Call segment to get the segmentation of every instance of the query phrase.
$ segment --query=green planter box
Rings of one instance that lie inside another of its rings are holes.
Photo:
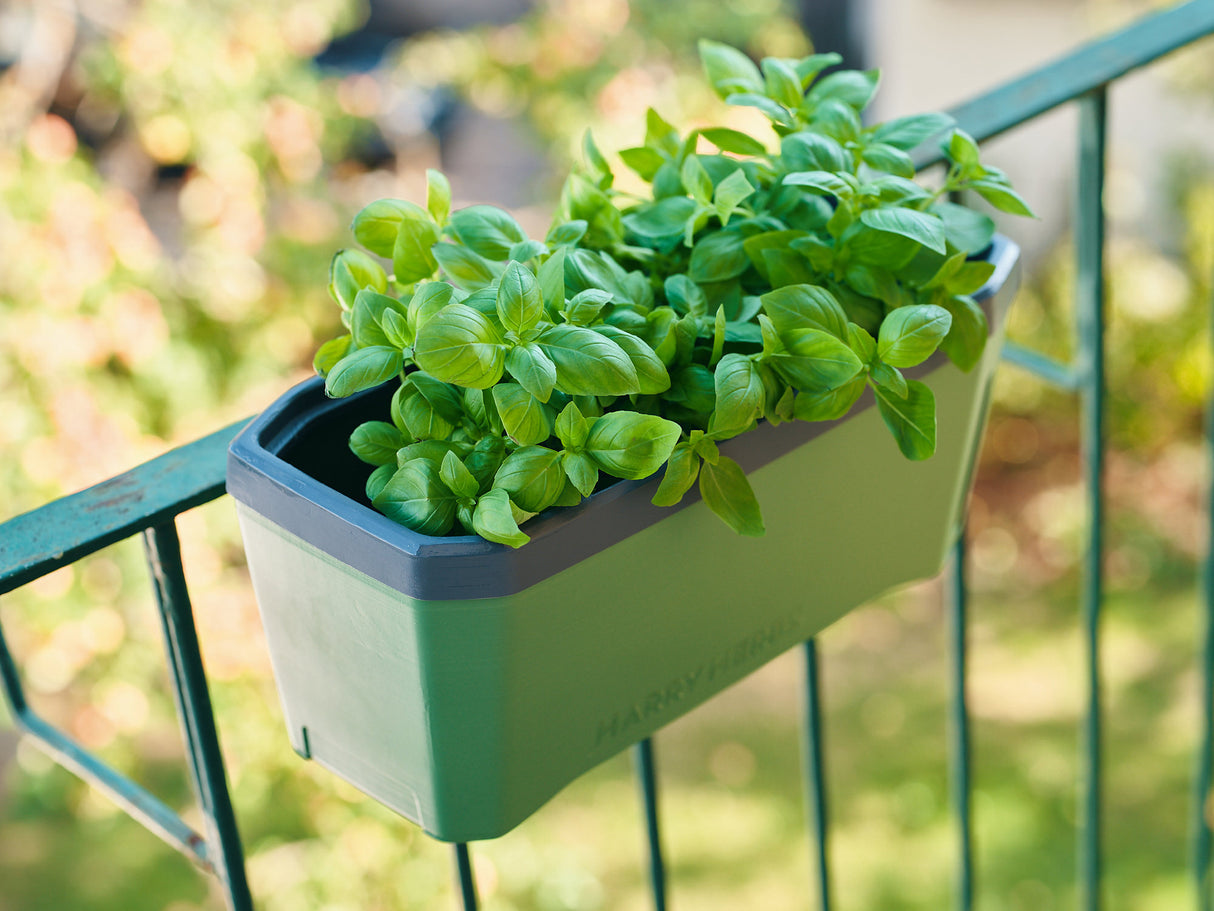
[[[251,424],[231,446],[229,477],[293,747],[444,841],[494,838],[510,830],[581,773],[658,729],[891,586],[937,574],[959,528],[1014,286],[1018,249],[1000,237],[990,254],[998,269],[979,297],[991,318],[992,336],[981,364],[966,375],[938,356],[920,368],[937,395],[939,430],[937,454],[923,463],[903,460],[870,400],[839,423],[765,425],[720,447],[746,469],[764,511],[767,535],[759,539],[736,536],[693,495],[673,511],[649,504],[658,480],[619,483],[571,509],[552,510],[527,524],[533,541],[517,551],[473,537],[429,538],[397,525],[361,502],[359,464],[345,451],[347,434],[376,407],[377,390],[347,400],[326,400],[319,380],[297,387]]]

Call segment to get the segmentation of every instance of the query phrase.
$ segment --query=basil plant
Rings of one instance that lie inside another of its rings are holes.
[[[587,135],[583,163],[564,184],[555,221],[543,240],[530,239],[507,212],[483,204],[451,212],[449,183],[439,172],[429,171],[426,206],[393,199],[377,200],[358,213],[351,227],[363,250],[342,250],[332,261],[330,291],[341,307],[348,333],[321,346],[314,362],[329,395],[341,398],[392,380],[396,385],[388,415],[357,427],[349,442],[358,458],[376,466],[366,485],[367,497],[386,515],[423,534],[473,533],[517,548],[530,539],[519,525],[548,507],[574,505],[610,479],[644,479],[664,469],[653,503],[674,506],[695,483],[708,506],[740,534],[762,535],[761,511],[744,473],[717,445],[766,422],[837,420],[870,388],[898,448],[908,459],[927,459],[935,450],[936,420],[932,389],[902,374],[940,349],[963,371],[977,364],[988,333],[985,315],[970,296],[989,279],[994,266],[976,257],[992,242],[992,219],[949,200],[968,189],[1006,213],[1032,214],[1001,171],[981,164],[976,143],[942,114],[918,114],[865,128],[860,116],[877,89],[877,71],[820,72],[840,62],[836,54],[754,62],[730,46],[704,41],[700,50],[707,78],[727,104],[757,107],[770,121],[776,135],[767,141],[723,126],[680,133],[650,109],[644,144],[619,156],[650,188],[643,196],[616,190],[613,169]],[[950,166],[939,188],[916,184],[910,149],[941,135]]]

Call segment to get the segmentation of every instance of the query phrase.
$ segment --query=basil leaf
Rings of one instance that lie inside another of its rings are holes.
[[[611,293],[598,289],[586,289],[578,293],[568,301],[565,308],[561,312],[567,323],[580,326],[587,326],[595,320],[612,297]]]
[[[530,446],[544,442],[552,435],[553,421],[551,410],[547,408],[518,383],[499,383],[492,388],[492,394],[506,433],[521,446]]]
[[[368,501],[374,501],[398,469],[395,459],[389,464],[385,464],[378,467],[371,473],[366,482],[364,490]]]
[[[859,358],[846,344],[827,332],[813,328],[793,330],[781,335],[786,351],[769,356],[769,363],[779,376],[799,391],[812,391],[837,388],[850,380],[864,368]]]
[[[758,67],[746,55],[734,48],[718,42],[701,39],[698,46],[702,65],[709,82],[720,98],[726,99],[732,94],[740,92],[762,92],[764,88],[764,81]]]
[[[909,380],[907,398],[898,398],[879,387],[873,387],[882,419],[895,438],[902,454],[910,460],[925,460],[934,453],[936,444],[936,421],[934,393],[920,381]]]
[[[602,470],[615,477],[627,479],[641,479],[653,474],[666,461],[682,433],[681,426],[657,416],[624,411],[606,413],[594,421],[585,444],[585,451]]]
[[[468,499],[476,497],[479,491],[479,486],[476,479],[460,459],[452,452],[447,452],[440,467],[440,478],[447,487],[459,498]]]
[[[616,275],[612,270],[614,263],[609,257],[581,248],[567,248],[564,257],[564,295],[574,294],[587,289],[599,289],[611,292],[625,298],[629,297],[621,287]]]
[[[359,347],[381,346],[392,347],[406,347],[394,343],[387,335],[382,325],[386,313],[391,312],[396,313],[404,323],[404,306],[394,298],[370,289],[362,289],[356,296],[350,315],[350,327],[354,342]]]
[[[941,217],[905,207],[890,207],[879,209],[869,209],[862,212],[859,220],[868,227],[906,237],[916,241],[924,246],[941,253],[946,251],[945,229]]]
[[[374,507],[393,520],[424,535],[441,536],[450,531],[454,524],[456,509],[456,498],[441,480],[438,464],[425,459],[414,459],[407,462],[397,470],[373,501]]]
[[[454,288],[445,282],[436,281],[419,284],[415,289],[407,308],[408,318],[415,333],[435,314],[447,306],[453,298]]]
[[[529,239],[513,245],[510,249],[508,256],[509,261],[526,262],[548,253],[549,249],[547,245],[539,241]]]
[[[668,161],[660,152],[648,147],[635,147],[623,150],[618,153],[622,161],[645,181],[652,182],[659,169]]]
[[[347,249],[336,252],[330,264],[330,293],[344,310],[351,310],[358,293],[365,287],[384,293],[387,289],[387,276],[381,265],[370,256],[358,250]]]
[[[590,130],[586,130],[583,136],[582,149],[587,167],[600,187],[605,189],[610,187],[613,182],[613,176],[609,165],[596,143]]]
[[[782,181],[784,185],[804,187],[822,194],[842,198],[850,197],[853,193],[852,186],[836,174],[825,170],[811,170],[791,173],[786,175]]]
[[[666,507],[676,505],[696,481],[700,470],[701,459],[686,441],[676,445],[667,463],[666,470],[656,492],[651,501],[654,505]]]
[[[462,304],[451,304],[434,315],[419,331],[414,350],[415,361],[425,371],[443,381],[470,388],[486,389],[492,386],[501,378],[505,362],[504,341],[498,331],[482,313]]]
[[[449,182],[444,174],[434,169],[426,169],[427,187],[426,207],[434,221],[439,225],[445,224],[449,216],[452,196]]]
[[[702,364],[692,363],[679,368],[673,372],[671,387],[664,398],[668,402],[681,405],[689,411],[707,416],[715,408],[715,382],[713,373]]]
[[[777,124],[787,125],[792,122],[792,116],[789,110],[777,102],[762,94],[746,92],[729,95],[725,99],[726,103],[733,106],[747,106],[756,108]]]
[[[863,110],[868,104],[875,93],[879,80],[879,71],[875,70],[862,71],[852,70],[841,70],[830,74],[817,81],[807,93],[806,100],[811,106],[816,106],[829,99],[841,102],[857,111]]]
[[[552,395],[557,379],[556,366],[539,345],[532,343],[512,347],[506,355],[505,366],[510,375],[525,389],[540,402],[547,403]]]
[[[982,261],[968,261],[963,263],[945,285],[945,289],[953,295],[968,295],[978,291],[986,284],[994,273],[995,267],[994,263]]]
[[[989,332],[988,322],[984,312],[972,299],[966,296],[958,295],[943,300],[942,305],[952,315],[952,325],[948,334],[940,344],[940,348],[961,370],[968,372],[974,368],[981,359]]]
[[[417,389],[435,411],[445,420],[452,424],[460,423],[464,415],[462,390],[438,379],[422,371],[414,371],[408,375],[408,383]]]
[[[873,129],[872,136],[875,141],[908,151],[941,132],[954,124],[954,118],[949,115],[941,113],[923,113],[897,118],[886,122]]]
[[[665,152],[667,157],[673,156],[679,149],[679,139],[678,132],[671,124],[664,120],[656,110],[651,107],[646,111],[646,131],[644,145],[660,152]],[[703,46],[700,51],[703,56]]]
[[[918,251],[924,249],[915,240],[898,233],[871,228],[862,222],[852,224],[844,233],[840,243],[850,252],[852,264],[861,265],[870,265],[893,269],[900,269],[914,259]]]
[[[931,210],[942,219],[948,244],[958,250],[967,254],[980,253],[990,245],[996,229],[994,221],[987,215],[947,201],[941,201],[932,205]]]
[[[951,314],[943,308],[933,305],[914,305],[896,309],[887,315],[880,328],[878,338],[878,354],[881,360],[894,367],[912,367],[927,359],[936,349],[949,331],[952,321]]]
[[[492,542],[504,544],[513,548],[518,548],[529,542],[531,538],[520,530],[514,516],[509,497],[504,490],[491,489],[480,497],[473,513],[472,522],[475,533]]]
[[[391,254],[395,279],[402,284],[409,284],[432,276],[439,265],[433,249],[439,238],[438,231],[428,212],[414,206],[404,212]]]
[[[628,355],[618,344],[592,329],[566,325],[556,325],[546,330],[536,341],[539,346],[555,365],[558,389],[572,395],[625,395],[640,391],[637,373]]]
[[[711,179],[697,155],[690,155],[684,160],[680,172],[680,178],[689,195],[698,203],[702,205],[708,205],[711,201],[713,188]]]
[[[729,128],[708,128],[699,131],[702,136],[722,151],[747,156],[762,156],[768,153],[763,143],[748,134]]]
[[[670,388],[671,381],[665,365],[656,352],[643,340],[634,334],[610,325],[594,326],[594,331],[613,341],[626,353],[636,372],[639,393],[644,395],[661,394]]]
[[[578,450],[583,447],[590,431],[590,425],[574,402],[569,402],[558,416],[555,423],[555,432],[563,447],[567,450]]]
[[[786,251],[790,246],[792,242],[807,237],[806,232],[797,230],[780,230],[760,233],[744,238],[743,245],[748,257],[765,281],[770,281],[764,257],[765,251],[770,250]]]
[[[562,467],[568,480],[583,497],[589,496],[594,490],[597,484],[599,476],[599,469],[592,459],[585,452],[565,451],[562,455]]]
[[[861,396],[866,388],[867,378],[862,375],[837,388],[820,392],[801,392],[795,396],[793,413],[795,419],[806,421],[822,421],[835,420],[846,414]]]
[[[690,313],[697,316],[701,316],[707,314],[707,303],[703,290],[685,274],[675,274],[665,278],[664,290],[668,301],[673,309],[682,314]]]
[[[418,441],[428,441],[432,440],[445,441],[450,437],[454,429],[454,423],[444,418],[425,396],[413,385],[408,385],[399,399],[398,407],[399,413],[410,435]]]
[[[848,342],[850,346],[864,364],[868,365],[872,363],[877,356],[877,343],[870,333],[862,327],[854,323],[849,322],[847,326],[848,336]]]
[[[715,441],[709,436],[698,430],[692,430],[689,436],[688,442],[691,446],[692,450],[706,462],[716,465],[720,457],[719,449]]]
[[[588,225],[586,221],[581,219],[576,219],[558,224],[554,224],[550,229],[546,237],[547,244],[555,247],[559,246],[576,244],[587,232]]]
[[[904,399],[908,396],[908,388],[906,379],[898,369],[884,362],[878,361],[873,367],[870,374],[871,379],[876,385],[889,392],[897,398]]]
[[[491,263],[468,248],[447,242],[439,242],[434,245],[431,250],[444,275],[457,287],[472,291],[484,288],[496,280],[497,274]]]
[[[713,324],[713,340],[708,365],[714,368],[720,360],[723,354],[726,337],[727,320],[724,306],[719,306]]]
[[[713,205],[717,215],[723,225],[728,223],[730,216],[734,213],[741,202],[754,194],[755,189],[747,179],[743,171],[739,169],[732,172],[717,185],[713,194]]]
[[[396,452],[409,442],[394,425],[380,421],[371,421],[358,425],[350,436],[349,445],[354,455],[362,461],[375,466],[389,465],[396,466]]]
[[[687,273],[691,279],[699,283],[713,283],[727,280],[743,274],[749,265],[749,259],[743,245],[743,236],[734,230],[717,232],[708,235],[697,242],[693,248]]]
[[[543,263],[537,273],[537,277],[545,304],[548,312],[554,314],[563,308],[566,297],[564,276],[567,251],[567,247],[560,247]]]
[[[397,465],[402,467],[413,460],[424,460],[432,463],[436,468],[440,466],[442,461],[448,452],[454,452],[458,454],[462,447],[457,443],[447,440],[428,439],[412,443],[400,449],[397,453]]]
[[[837,172],[851,169],[852,164],[850,156],[836,140],[813,131],[802,131],[785,136],[781,142],[781,156],[786,170],[796,172]]]
[[[519,508],[531,513],[538,513],[552,505],[560,495],[565,485],[565,473],[562,466],[560,453],[538,446],[528,446],[517,450],[504,460],[493,481],[493,488],[505,491]]]
[[[949,157],[960,166],[963,176],[969,176],[981,170],[979,149],[974,139],[961,129],[954,129],[948,139],[945,149]]]
[[[887,175],[878,178],[869,185],[876,191],[882,202],[891,203],[915,203],[928,198],[932,195],[926,189],[913,181],[903,177],[891,175]]]
[[[464,464],[476,480],[480,491],[484,491],[490,486],[495,475],[506,455],[506,444],[504,439],[496,434],[478,440],[472,451],[464,460]]]
[[[544,315],[544,304],[541,290],[534,274],[524,266],[513,260],[506,268],[499,283],[496,301],[497,313],[504,327],[510,331],[521,333],[536,326]]]
[[[350,352],[332,367],[326,377],[325,389],[326,395],[336,398],[346,397],[360,391],[377,386],[398,374],[403,365],[403,357],[399,349],[382,346],[372,346]]]
[[[720,359],[714,374],[715,405],[710,428],[720,439],[723,435],[734,435],[748,429],[762,414],[765,398],[763,384],[756,365],[749,357],[731,352]]]
[[[841,143],[851,143],[857,139],[861,130],[861,121],[857,109],[844,101],[836,98],[826,98],[819,101],[803,104],[801,108],[812,107],[812,115],[809,121],[809,126],[835,139]]]
[[[909,154],[891,145],[878,142],[864,148],[861,154],[862,161],[871,167],[904,178],[909,178],[915,175],[915,167]]]
[[[358,243],[375,254],[388,259],[392,258],[401,226],[405,219],[412,217],[415,221],[426,222],[431,221],[429,214],[413,203],[397,199],[381,199],[371,203],[358,212],[352,221],[351,230]]]
[[[758,502],[744,473],[736,461],[722,456],[715,465],[707,462],[701,466],[699,476],[699,487],[702,498],[712,511],[722,519],[736,532],[749,536],[763,536],[765,531]]]
[[[910,305],[915,302],[915,298],[898,281],[890,271],[873,265],[853,264],[846,269],[845,278],[854,290],[868,297],[881,301],[889,309]]]
[[[685,196],[671,196],[636,208],[622,216],[622,222],[626,230],[636,237],[653,242],[668,241],[671,248],[682,238],[687,220],[692,216],[697,207],[695,201]]]
[[[842,56],[834,52],[813,54],[798,61],[793,65],[800,79],[803,87],[809,86],[818,75],[827,68],[839,65],[843,62]]]
[[[411,357],[411,349],[415,337],[406,317],[396,310],[386,310],[381,319],[381,325],[388,344],[393,347],[400,348],[407,357]]]
[[[842,341],[848,340],[848,321],[845,313],[836,299],[824,288],[809,284],[796,284],[781,287],[760,296],[763,310],[779,333],[805,328],[821,329]]]
[[[1006,213],[1030,217],[1036,216],[1023,198],[1010,187],[1004,184],[992,181],[979,179],[971,182],[968,186],[977,192],[989,203],[999,210]]]
[[[788,62],[774,57],[766,57],[761,62],[761,70],[764,77],[764,90],[767,96],[788,108],[793,109],[798,107],[802,99],[802,90],[800,77]]]
[[[506,260],[513,245],[527,240],[526,234],[510,214],[499,208],[487,205],[476,205],[459,210],[451,215],[449,225],[457,238],[474,253],[489,260],[499,261]]]
[[[330,340],[322,344],[317,351],[313,359],[313,366],[317,374],[325,377],[337,363],[349,352],[353,338],[347,334]]]

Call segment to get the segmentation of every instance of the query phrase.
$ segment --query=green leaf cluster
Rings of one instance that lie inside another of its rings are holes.
[[[706,41],[699,47],[707,79],[727,104],[756,107],[772,122],[773,142],[720,126],[681,133],[650,109],[643,145],[620,152],[621,161],[651,186],[644,197],[618,192],[610,163],[587,134],[583,165],[568,176],[552,226],[543,241],[530,238],[509,213],[485,204],[452,211],[446,178],[430,171],[426,206],[390,199],[375,201],[357,215],[351,228],[362,249],[341,250],[333,260],[329,285],[349,332],[323,345],[314,360],[331,396],[346,396],[391,380],[397,384],[389,416],[357,428],[350,442],[355,455],[374,466],[366,494],[383,513],[426,535],[467,532],[517,548],[527,541],[524,521],[550,507],[576,504],[608,478],[644,479],[666,467],[653,502],[673,506],[696,484],[706,504],[739,534],[763,534],[760,507],[740,466],[720,453],[718,443],[766,422],[838,420],[869,387],[897,446],[908,459],[925,459],[936,449],[935,401],[930,388],[902,373],[941,351],[964,371],[978,363],[987,335],[986,318],[971,296],[991,277],[992,266],[980,258],[995,233],[992,219],[949,200],[969,189],[1007,213],[1031,215],[1002,172],[981,164],[976,144],[944,114],[921,114],[863,127],[860,115],[877,90],[878,72],[823,71],[839,63],[835,54],[754,62],[733,47]],[[932,191],[915,182],[910,150],[934,138],[942,141],[950,164],[943,185]]]

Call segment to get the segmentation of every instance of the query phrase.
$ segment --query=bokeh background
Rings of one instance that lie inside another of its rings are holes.
[[[381,195],[422,199],[426,167],[447,171],[458,203],[507,206],[535,233],[543,231],[563,175],[587,127],[606,151],[638,144],[649,105],[680,126],[746,119],[713,99],[698,73],[697,38],[728,40],[758,57],[840,49],[853,65],[883,68],[878,118],[947,107],[1151,9],[1152,3],[1091,0],[522,0],[373,3],[332,0],[9,0],[0,6],[0,521],[102,479],[261,409],[309,371],[314,347],[337,332],[338,312],[325,293],[328,261],[358,208]],[[1165,911],[1188,899],[1185,807],[1198,719],[1196,564],[1205,542],[1206,456],[1201,444],[1202,403],[1209,390],[1208,318],[1214,262],[1214,48],[1205,42],[1115,86],[1110,167],[1110,596],[1107,609],[1109,909]],[[1076,626],[1077,556],[1083,525],[1075,401],[1008,367],[1001,374],[971,515],[978,906],[991,911],[1047,911],[1072,905],[1080,644]],[[454,907],[447,849],[292,753],[287,744],[230,502],[222,500],[181,517],[186,565],[255,897],[265,911],[397,911]],[[936,909],[949,903],[954,844],[946,799],[944,638],[940,584],[929,581],[855,612],[822,636],[837,897],[841,909]],[[674,902],[686,909],[808,908],[809,857],[800,792],[800,664],[787,655],[657,737]],[[5,597],[0,611],[37,709],[195,820],[140,547],[128,541]],[[0,911],[210,911],[223,907],[206,878],[98,795],[19,740],[0,706]],[[482,897],[488,911],[644,909],[642,825],[625,756],[580,779],[513,834],[474,850]],[[1007,170],[1042,218],[1006,228],[1026,247],[1026,283],[1012,324],[1015,338],[1065,359],[1072,349],[1068,198],[1074,183],[1075,117],[1063,110],[988,146],[989,159]]]

